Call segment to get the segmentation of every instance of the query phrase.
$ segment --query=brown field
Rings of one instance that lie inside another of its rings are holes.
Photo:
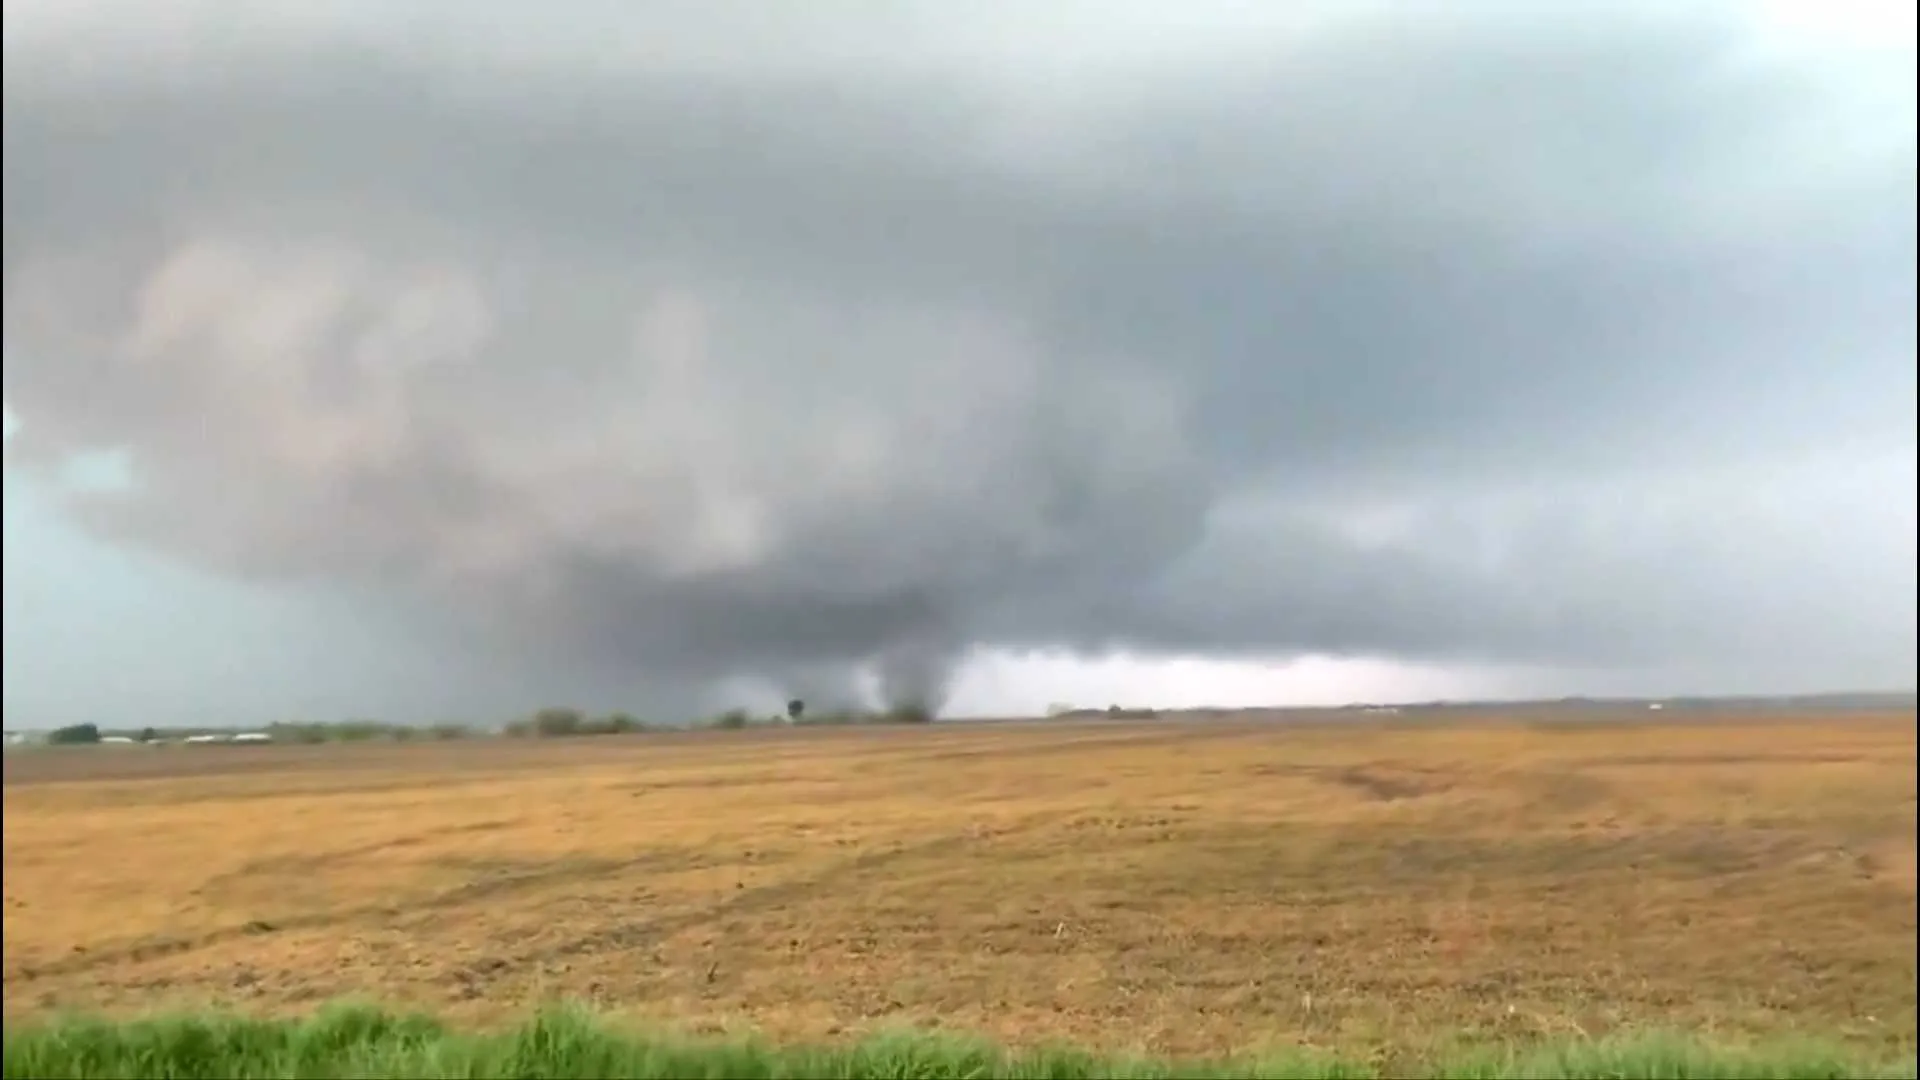
[[[1915,1039],[1915,724],[1910,714],[1679,724],[1369,724],[1129,723],[785,731],[347,747],[105,747],[8,755],[5,796],[5,1010],[10,1019],[67,1006],[130,1012],[213,1002],[279,1012],[340,995],[371,996],[479,1021],[505,1018],[560,995],[695,1029],[747,1026],[781,1036],[827,1036],[898,1023],[941,1024],[1025,1042],[1061,1037],[1100,1048],[1207,1054],[1297,1040],[1353,1050],[1664,1025],[1738,1036],[1805,1031],[1886,1052]]]

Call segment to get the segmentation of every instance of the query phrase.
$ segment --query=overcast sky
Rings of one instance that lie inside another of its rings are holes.
[[[4,84],[6,501],[5,690],[9,726],[90,719],[487,718],[554,701],[675,716],[730,700],[932,697],[960,714],[1035,710],[1052,701],[1175,705],[1585,693],[1912,687],[1916,672],[1915,49],[1911,3],[1339,2],[559,0],[539,7],[486,0],[6,0]]]

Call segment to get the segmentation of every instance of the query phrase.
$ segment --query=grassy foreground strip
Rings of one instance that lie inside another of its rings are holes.
[[[1270,1060],[1209,1063],[1106,1059],[1066,1050],[1010,1052],[980,1041],[912,1034],[885,1036],[843,1046],[780,1047],[758,1042],[644,1036],[627,1032],[573,1009],[548,1010],[516,1030],[488,1033],[455,1032],[429,1018],[358,1006],[334,1006],[306,1020],[253,1019],[227,1015],[161,1017],[122,1023],[76,1018],[7,1026],[4,1043],[4,1077],[85,1080],[364,1078],[386,1080],[473,1078],[536,1080],[831,1078],[850,1080],[969,1078],[1048,1078],[1052,1080],[1166,1077],[1333,1078],[1381,1076],[1376,1067],[1305,1053]],[[1915,1077],[1915,1060],[1881,1063],[1853,1061],[1813,1046],[1792,1044],[1736,1052],[1666,1035],[1621,1040],[1539,1045],[1431,1063],[1418,1074],[1438,1078],[1740,1078],[1744,1080],[1810,1080],[1814,1078]],[[1385,1075],[1413,1075],[1398,1066]]]

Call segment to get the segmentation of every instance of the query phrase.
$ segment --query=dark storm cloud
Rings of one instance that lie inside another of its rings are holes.
[[[381,584],[493,629],[526,654],[693,683],[740,673],[820,684],[876,662],[892,695],[938,697],[947,661],[971,644],[1359,654],[1576,665],[1671,663],[1873,681],[1912,679],[1914,514],[1885,488],[1777,478],[1816,449],[1834,476],[1911,477],[1914,429],[1914,104],[1820,56],[1762,58],[1728,18],[1456,5],[1390,19],[1354,16],[1198,61],[1059,91],[976,58],[912,64],[755,63],[789,54],[757,37],[734,67],[659,50],[581,70],[586,52],[400,48],[396,31],[190,52],[163,75],[78,76],[9,28],[5,113],[6,398],[25,421],[9,454],[24,468],[117,448],[133,462],[132,489],[72,496],[69,511],[101,533],[240,575]],[[790,49],[878,42],[825,8]],[[1771,484],[1787,509],[1745,497]]]

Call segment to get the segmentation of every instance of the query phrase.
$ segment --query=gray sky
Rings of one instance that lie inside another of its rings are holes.
[[[1911,10],[1863,4],[1159,3],[560,2],[538,8],[417,0],[295,4],[7,2],[5,35],[5,400],[20,424],[7,443],[6,688],[9,723],[145,707],[207,715],[503,713],[554,699],[678,712],[719,686],[815,696],[956,694],[955,708],[1033,708],[1103,677],[1122,694],[1174,700],[1910,686],[1915,682],[1915,62]]]

